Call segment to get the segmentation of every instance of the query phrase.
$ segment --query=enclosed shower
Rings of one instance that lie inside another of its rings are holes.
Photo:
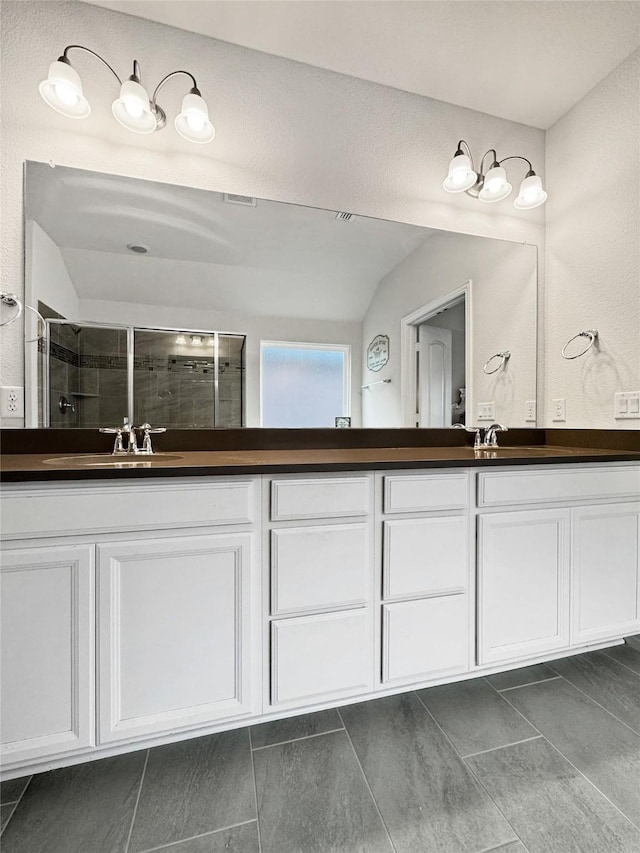
[[[136,425],[145,422],[173,429],[240,427],[245,423],[244,409],[245,335],[207,331],[108,326],[90,323],[74,323],[60,319],[48,319],[40,350],[38,373],[40,425],[61,428],[96,428],[121,425],[125,418]]]

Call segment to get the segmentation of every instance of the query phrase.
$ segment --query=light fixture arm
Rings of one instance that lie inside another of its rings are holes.
[[[177,70],[168,74],[163,78],[160,81],[156,87],[151,98],[152,109],[157,109],[157,103],[156,99],[160,90],[166,82],[174,76],[182,74],[188,76],[191,80],[193,85],[190,93],[195,94],[200,96],[201,94],[200,90],[198,89],[196,79],[191,73],[184,70]]]
[[[500,165],[508,160],[518,159],[524,161],[528,164],[529,168],[526,177],[532,176],[536,174],[532,167],[531,161],[522,156],[516,155],[508,157],[502,159],[499,164]]]
[[[481,160],[480,165],[479,176],[479,180],[483,179],[484,173],[484,165],[485,159],[489,154],[493,154],[493,161],[490,168],[492,168],[499,165],[497,158],[497,153],[495,149],[491,148],[486,151]]]
[[[80,50],[90,54],[98,59],[101,63],[107,67],[117,80],[120,85],[122,85],[122,80],[111,65],[101,56],[96,52],[82,45],[69,45],[64,50],[58,61],[71,65],[67,55],[70,50]],[[137,65],[137,61],[134,61],[134,74]]]

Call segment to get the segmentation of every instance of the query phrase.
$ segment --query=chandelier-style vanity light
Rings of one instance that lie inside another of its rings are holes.
[[[521,156],[510,156],[498,161],[495,149],[489,149],[481,158],[479,171],[476,171],[469,146],[464,140],[460,140],[453,158],[450,162],[448,175],[443,184],[445,190],[453,193],[464,192],[484,202],[497,202],[507,197],[512,192],[512,185],[508,182],[506,172],[502,164],[509,160],[523,160],[528,164],[529,170],[521,183],[518,195],[513,204],[518,209],[532,209],[546,202],[547,195],[542,186],[541,178],[535,173],[529,160]],[[492,154],[491,167],[484,173],[485,159]],[[462,149],[463,145],[467,153]]]
[[[133,73],[123,82],[113,68],[97,53],[81,45],[68,45],[60,57],[50,65],[48,78],[39,84],[40,94],[48,105],[65,116],[78,119],[86,118],[91,113],[91,107],[83,92],[80,76],[70,63],[68,53],[72,50],[81,50],[94,56],[108,68],[120,85],[120,96],[113,102],[112,112],[118,122],[132,132],[147,134],[163,128],[166,124],[166,113],[157,102],[157,95],[167,81],[177,75],[185,75],[191,79],[193,85],[183,99],[181,111],[174,122],[177,132],[188,141],[196,143],[207,143],[213,140],[216,132],[209,118],[207,105],[198,88],[195,78],[190,72],[179,70],[167,74],[158,84],[150,98],[141,81],[140,68],[136,59],[133,63]]]

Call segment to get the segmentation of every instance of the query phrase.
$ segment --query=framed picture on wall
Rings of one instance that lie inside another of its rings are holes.
[[[386,335],[376,335],[367,348],[367,366],[370,371],[377,372],[383,368],[387,363],[389,359],[389,337]]]

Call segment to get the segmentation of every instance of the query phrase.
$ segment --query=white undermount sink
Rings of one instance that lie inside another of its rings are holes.
[[[108,453],[102,454],[81,454],[63,457],[55,457],[43,460],[44,464],[61,465],[80,465],[92,467],[132,467],[149,466],[154,464],[183,459],[182,455],[166,453],[140,454],[121,454],[116,455]]]

